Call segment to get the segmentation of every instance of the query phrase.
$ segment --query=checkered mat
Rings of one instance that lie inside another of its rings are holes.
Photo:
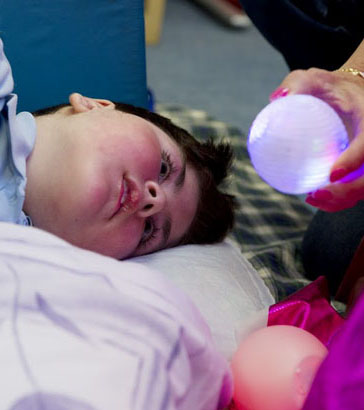
[[[162,104],[157,104],[156,111],[169,118],[178,125],[184,128],[197,138],[204,139],[211,137],[219,139],[223,138],[232,143],[235,151],[235,160],[233,168],[233,174],[229,182],[228,191],[236,196],[240,206],[237,215],[237,222],[234,230],[231,235],[240,245],[241,251],[259,273],[270,289],[276,300],[280,300],[310,282],[304,276],[301,260],[300,247],[302,236],[313,215],[312,210],[297,197],[281,194],[262,181],[250,164],[246,143],[246,135],[237,128],[216,120],[203,111],[189,109],[181,106]]]

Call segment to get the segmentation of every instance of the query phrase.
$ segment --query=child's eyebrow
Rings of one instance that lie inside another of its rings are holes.
[[[183,186],[185,181],[186,171],[186,165],[187,165],[185,157],[183,156],[182,166],[180,171],[174,182],[175,188],[175,193],[177,193],[181,190]]]
[[[159,244],[158,245],[157,249],[164,249],[167,245],[171,230],[172,223],[169,215],[167,215],[162,227],[162,238]],[[175,188],[175,193],[177,193],[183,188],[185,180],[187,163],[185,158],[183,155],[182,165],[181,169],[179,173],[174,182]]]
[[[167,245],[171,230],[171,225],[172,225],[170,217],[168,215],[165,220],[162,227],[162,238],[157,248],[158,249],[164,249]]]

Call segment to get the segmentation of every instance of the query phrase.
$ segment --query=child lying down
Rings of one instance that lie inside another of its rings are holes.
[[[81,410],[156,409],[204,410],[226,407],[231,396],[232,384],[228,363],[216,349],[207,326],[190,300],[158,273],[128,261],[120,262],[97,253],[120,259],[143,254],[185,243],[212,243],[222,240],[233,224],[234,199],[217,188],[227,175],[232,156],[231,147],[225,144],[199,143],[186,132],[159,115],[124,104],[72,94],[69,103],[37,112],[16,114],[17,95],[12,94],[13,82],[10,66],[3,52],[3,45],[0,39],[0,278],[2,286],[0,297],[0,358],[4,393],[0,398],[0,408],[9,410],[34,409],[77,409]],[[93,251],[74,248],[71,244]]]
[[[223,239],[233,224],[234,197],[220,191],[219,186],[227,175],[232,160],[232,149],[227,143],[200,143],[184,130],[174,125],[167,119],[144,109],[100,99],[89,98],[77,93],[70,95],[69,103],[41,110],[32,114],[24,112],[16,115],[17,96],[12,94],[13,82],[10,66],[3,51],[3,44],[0,38],[0,221],[35,226],[52,233],[77,246],[120,259],[153,252],[165,248],[188,243],[214,243]]]

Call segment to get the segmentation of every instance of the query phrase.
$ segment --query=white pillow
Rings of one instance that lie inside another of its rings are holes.
[[[140,263],[159,271],[166,276],[189,295],[203,315],[209,326],[218,349],[229,359],[236,350],[241,337],[249,329],[266,325],[268,307],[275,303],[273,298],[260,276],[246,259],[242,255],[237,245],[230,240],[226,240],[222,243],[214,245],[187,245],[165,250],[152,254],[134,258],[133,261]]]

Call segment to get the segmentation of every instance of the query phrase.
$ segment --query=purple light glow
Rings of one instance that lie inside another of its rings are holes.
[[[336,160],[348,145],[348,139],[345,127],[336,112],[327,104],[321,100],[309,95],[294,95],[278,99],[272,102],[261,111],[253,122],[248,139],[248,149],[252,164],[261,178],[274,188],[284,193],[293,194],[301,194],[313,191],[329,182],[330,169]]]

